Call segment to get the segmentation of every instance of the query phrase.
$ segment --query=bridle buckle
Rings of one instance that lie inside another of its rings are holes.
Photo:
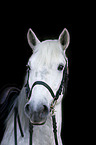
[[[55,97],[51,104],[50,109],[51,114],[52,112],[51,116],[53,116],[56,111],[55,110],[55,106],[57,103],[57,99],[56,101]]]

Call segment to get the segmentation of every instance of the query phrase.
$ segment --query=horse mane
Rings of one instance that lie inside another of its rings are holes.
[[[1,132],[4,132],[6,127],[6,122],[10,116],[12,111],[13,111],[16,105],[17,100],[16,102],[18,96],[20,92],[20,89],[16,87],[11,85],[12,86],[3,87],[0,91],[0,142],[3,136],[3,133]]]

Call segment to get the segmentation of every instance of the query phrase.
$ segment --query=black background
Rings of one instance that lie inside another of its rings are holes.
[[[32,2],[26,1],[22,3],[15,1],[11,2],[3,1],[1,5],[0,14],[0,88],[7,84],[15,84],[22,89],[22,86],[26,69],[26,64],[30,55],[33,53],[28,45],[26,37],[28,29],[30,28],[34,31],[38,38],[42,41],[46,39],[50,39],[55,38],[56,40],[64,28],[67,28],[70,34],[70,44],[68,49],[67,54],[69,61],[69,68],[70,72],[69,77],[68,92],[66,97],[63,101],[62,109],[63,111],[62,136],[63,142],[66,145],[72,145],[77,144],[75,145],[87,144],[87,142],[91,144],[94,137],[93,138],[93,134],[91,140],[91,135],[93,131],[90,131],[90,128],[94,129],[92,117],[96,113],[92,114],[95,105],[94,106],[93,101],[92,95],[95,99],[95,95],[92,94],[94,89],[93,87],[93,83],[95,76],[94,74],[95,70],[95,66],[93,62],[95,62],[95,52],[94,54],[95,46],[94,42],[95,37],[94,36],[96,28],[94,27],[95,23],[95,7],[94,9],[95,3],[91,2],[84,3],[83,1],[58,1],[54,3],[54,1],[49,2],[49,1],[42,2],[36,1]],[[2,132],[0,129],[0,135]],[[90,101],[92,97],[92,102]]]
[[[76,65],[78,59],[79,59],[80,55],[80,51],[77,47],[81,48],[78,45],[80,31],[79,26],[77,20],[74,24],[74,19],[72,20],[64,21],[64,20],[58,23],[58,21],[55,22],[53,19],[53,21],[40,23],[39,20],[35,24],[33,20],[29,20],[21,17],[21,20],[20,17],[16,19],[11,17],[11,19],[2,21],[2,25],[0,29],[1,33],[1,37],[0,58],[0,88],[7,84],[14,84],[21,88],[23,83],[26,70],[26,64],[28,60],[32,53],[31,49],[28,44],[27,41],[27,32],[29,28],[33,28],[32,29],[35,33],[41,42],[42,41],[48,39],[57,39],[64,28],[67,28],[70,34],[70,43],[69,47],[67,51],[67,55],[69,60],[69,78],[68,91],[67,95],[64,100],[63,98],[62,108],[63,112],[62,133],[62,139],[64,144],[65,142],[65,145],[69,145],[76,144],[80,143],[80,140],[78,138],[80,135],[78,131],[80,128],[80,123],[79,125],[80,118],[78,114],[80,114],[79,110],[78,110],[80,103],[79,104],[77,93],[79,91],[77,82],[79,78],[78,74],[79,70],[78,69],[78,65]]]

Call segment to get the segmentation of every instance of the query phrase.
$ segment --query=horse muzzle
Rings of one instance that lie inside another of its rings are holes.
[[[45,123],[47,119],[47,117],[50,111],[50,108],[49,110],[47,106],[43,104],[39,104],[36,109],[33,107],[34,106],[29,103],[28,102],[25,106],[25,115],[29,118],[30,122],[34,125],[41,125]]]

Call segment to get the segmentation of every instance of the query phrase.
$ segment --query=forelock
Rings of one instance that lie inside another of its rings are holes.
[[[57,62],[57,64],[60,59],[64,59],[64,54],[59,42],[57,41],[59,40],[46,40],[48,41],[44,41],[36,46],[34,50],[32,58],[33,56],[34,58],[37,63],[36,65],[47,65],[47,66],[51,64],[52,63]],[[31,57],[30,60],[31,62]]]

